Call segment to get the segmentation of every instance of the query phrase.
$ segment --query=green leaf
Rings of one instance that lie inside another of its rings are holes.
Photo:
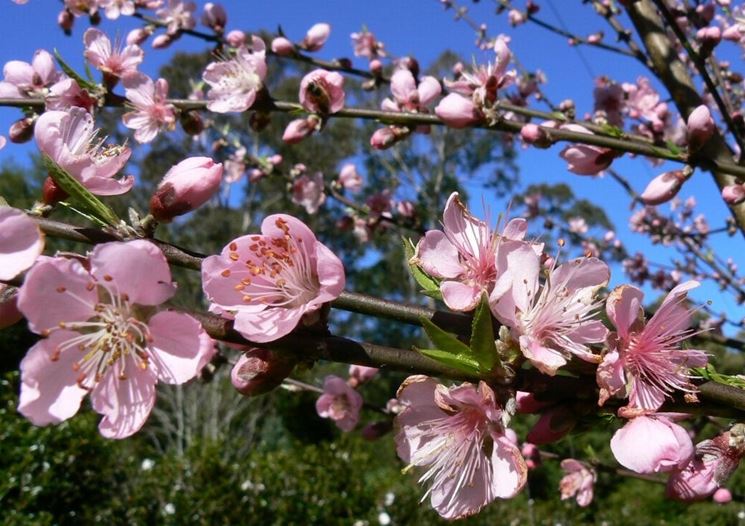
[[[498,360],[498,355],[496,347],[491,314],[486,294],[483,294],[480,302],[475,312],[472,324],[472,331],[470,343],[471,354],[478,363],[482,371],[487,372],[491,371],[494,367]]]
[[[727,375],[719,373],[712,364],[707,364],[705,367],[691,368],[692,372],[706,380],[707,380],[741,389],[745,389],[745,377],[738,375]]]
[[[50,176],[59,187],[69,195],[73,202],[71,205],[85,213],[90,214],[106,224],[113,226],[118,225],[121,221],[111,208],[110,208],[102,202],[78,181],[46,155],[41,155],[44,165]]]
[[[428,319],[424,317],[419,317],[425,331],[435,347],[452,354],[458,355],[471,356],[471,350],[469,346],[457,339],[456,336],[443,330]]]
[[[445,365],[466,373],[470,375],[479,375],[479,364],[474,360],[466,356],[450,353],[446,351],[435,349],[417,349],[416,350],[423,355],[433,359]]]
[[[415,255],[415,246],[411,240],[402,236],[402,242],[407,263],[411,273],[415,280],[422,288],[422,291],[425,295],[442,301],[442,295],[440,289],[440,285],[438,281],[424,273],[419,267],[419,266],[411,262],[411,258]]]
[[[92,93],[97,91],[99,87],[98,84],[85,79],[64,61],[56,48],[54,51],[54,55],[60,67],[66,74],[77,82],[79,86],[87,91]]]

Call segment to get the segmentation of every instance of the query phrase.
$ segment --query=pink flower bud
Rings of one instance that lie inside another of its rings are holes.
[[[307,111],[324,115],[336,113],[343,108],[345,99],[345,94],[343,89],[344,77],[337,72],[331,72],[321,69],[316,69],[303,77],[300,85],[299,98],[300,102]]]
[[[540,148],[547,148],[551,146],[552,142],[549,138],[546,132],[542,127],[535,124],[530,123],[523,126],[520,132],[521,137],[525,143],[533,145]]]
[[[479,112],[471,100],[455,93],[451,93],[441,100],[435,109],[435,113],[449,126],[456,128],[464,128],[481,121],[481,117]]]
[[[0,329],[6,328],[20,321],[23,317],[17,306],[17,289],[0,283]]]
[[[289,123],[284,132],[282,138],[285,143],[290,144],[298,143],[315,131],[315,126],[310,119],[295,119]]]
[[[302,47],[308,51],[319,51],[321,48],[328,38],[330,33],[331,28],[329,24],[325,23],[317,23],[309,29],[302,43]]]
[[[144,28],[137,28],[129,32],[126,38],[127,45],[140,45],[144,43],[149,37],[153,31],[149,25]]]
[[[736,25],[731,26],[724,30],[722,34],[722,38],[729,41],[738,42],[743,39],[743,33],[740,25],[736,24]]]
[[[701,4],[696,7],[696,12],[702,19],[706,24],[710,23],[713,19],[715,15],[715,5],[711,2]]]
[[[272,52],[279,56],[288,56],[292,55],[295,51],[295,46],[291,41],[284,37],[277,37],[272,40],[271,45]]]
[[[414,203],[408,200],[403,200],[398,203],[396,207],[397,212],[402,216],[409,218],[414,217],[416,213],[416,209]]]
[[[397,136],[391,127],[383,127],[385,128],[380,128],[373,133],[370,140],[370,145],[374,148],[379,150],[389,148],[398,141]]]
[[[166,222],[170,221],[175,217],[190,212],[208,201],[219,190],[224,166],[207,157],[190,157],[173,166],[167,173],[159,185],[150,202],[150,212],[159,221]]]
[[[231,47],[238,48],[246,43],[246,36],[244,32],[239,30],[231,30],[226,36],[226,41]]]
[[[170,46],[173,41],[172,36],[167,34],[162,34],[157,36],[156,36],[151,45],[153,49],[164,49]]]
[[[726,185],[722,190],[722,196],[725,201],[730,205],[735,205],[745,201],[745,186],[741,184]]]
[[[666,172],[652,179],[644,191],[639,198],[647,205],[660,205],[670,200],[677,195],[683,184],[687,179],[681,170]]]
[[[369,69],[372,74],[378,76],[382,73],[383,69],[383,65],[381,61],[378,59],[374,59],[369,62]]]
[[[709,110],[705,105],[701,105],[691,112],[687,120],[687,133],[689,149],[695,151],[701,148],[709,139],[713,134],[716,129],[716,125]]]
[[[571,408],[563,406],[556,406],[544,412],[526,437],[527,441],[539,446],[557,441],[571,431],[577,423],[576,415]]]
[[[266,393],[279,386],[286,377],[292,372],[295,362],[287,357],[267,349],[250,348],[238,359],[231,372],[231,381],[236,390],[245,396],[254,396]]]
[[[728,489],[724,488],[718,488],[714,493],[712,497],[713,501],[719,504],[726,504],[732,501],[732,494]]]
[[[387,434],[393,429],[393,424],[392,420],[383,420],[381,421],[377,421],[366,425],[361,431],[362,438],[368,441],[375,441]]]
[[[54,205],[64,200],[70,196],[58,186],[52,178],[48,176],[45,180],[42,187],[42,203],[49,205]]]
[[[203,10],[202,23],[208,27],[219,33],[223,32],[227,22],[227,15],[225,10],[221,4],[211,2],[207,2],[204,6]]]
[[[708,56],[711,52],[721,41],[722,37],[722,33],[720,28],[716,26],[712,26],[698,29],[696,37],[700,43],[699,54],[703,57]]]

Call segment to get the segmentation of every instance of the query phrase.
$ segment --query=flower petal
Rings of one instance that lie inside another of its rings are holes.
[[[150,355],[155,374],[158,380],[171,384],[181,384],[195,377],[206,363],[211,359],[215,351],[214,343],[198,321],[185,313],[162,311],[153,316],[148,323],[153,342],[150,346],[151,351]]]

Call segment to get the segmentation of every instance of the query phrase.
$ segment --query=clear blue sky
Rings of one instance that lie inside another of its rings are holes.
[[[425,67],[443,50],[448,48],[480,62],[490,59],[492,55],[475,49],[473,32],[465,23],[452,21],[453,11],[444,11],[437,0],[321,0],[279,0],[265,1],[236,0],[223,2],[229,13],[228,29],[273,30],[280,24],[291,39],[300,39],[310,24],[323,21],[332,24],[331,38],[319,55],[326,58],[352,56],[349,34],[367,25],[394,55],[415,55]],[[490,36],[503,32],[512,36],[511,49],[528,69],[541,68],[548,77],[546,92],[554,102],[570,97],[577,102],[579,115],[592,109],[592,83],[595,76],[606,75],[620,82],[633,82],[645,70],[634,61],[591,48],[570,48],[563,39],[529,24],[513,30],[506,22],[506,17],[495,16],[492,2],[484,1],[477,5],[461,0],[470,7],[473,18],[488,25]],[[61,3],[55,0],[30,0],[26,6],[18,6],[7,0],[1,0],[0,33],[4,39],[0,51],[0,64],[15,59],[29,61],[37,48],[58,49],[72,66],[82,67],[82,34],[88,26],[87,19],[77,19],[72,37],[65,37],[56,25],[56,17]],[[527,150],[520,154],[519,163],[523,185],[543,181],[568,182],[577,195],[600,201],[615,224],[620,236],[631,250],[641,250],[652,260],[666,263],[665,250],[653,247],[640,236],[628,232],[628,199],[610,179],[599,181],[570,174],[557,155],[561,145],[548,150]],[[602,28],[608,34],[607,41],[614,41],[603,21],[578,0],[543,1],[540,16],[555,24],[566,22],[574,32],[583,36]],[[714,228],[721,226],[727,213],[708,174],[698,173],[685,186],[681,196],[694,195]],[[665,165],[653,168],[644,160],[623,159],[613,164],[641,191],[651,177],[669,168]],[[175,50],[204,50],[200,41],[185,36],[168,50],[152,51],[146,46],[146,61],[141,69],[152,76]],[[734,304],[730,295],[721,295],[715,287],[704,287],[696,296],[701,301],[711,300],[716,311],[728,311],[735,320],[745,313]],[[719,234],[716,246],[722,258],[733,257],[741,266],[745,265],[740,237],[731,239]],[[112,22],[104,18],[100,28],[109,34],[124,36],[137,22],[125,18]],[[0,152],[0,162],[11,159],[24,163],[32,147],[9,145]],[[0,108],[0,133],[5,134],[8,127],[20,115],[16,109]],[[626,281],[620,269],[614,269],[612,285]],[[741,60],[732,46],[730,59]],[[365,68],[365,62],[358,60],[357,65]]]

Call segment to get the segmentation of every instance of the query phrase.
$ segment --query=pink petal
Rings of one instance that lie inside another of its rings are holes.
[[[597,367],[596,378],[597,383],[600,388],[599,405],[603,405],[608,398],[625,389],[626,385],[626,381],[623,363],[620,359],[620,354],[616,351],[612,351],[604,355],[602,363]]]
[[[441,85],[433,76],[425,76],[420,82],[417,90],[419,94],[419,101],[420,105],[425,106],[427,105],[440,95],[441,91]]]
[[[276,340],[290,333],[300,322],[306,310],[304,306],[294,308],[277,308],[251,313],[241,310],[235,315],[234,327],[244,338],[257,343],[262,343]]]
[[[492,465],[492,473],[491,477],[492,483],[492,490],[494,497],[507,499],[511,498],[518,494],[524,486],[527,480],[527,467],[519,449],[505,438],[493,436],[494,442],[491,459]]]
[[[49,329],[56,328],[60,322],[84,321],[96,315],[94,308],[98,298],[92,277],[77,260],[59,257],[55,258],[41,257],[28,273],[18,293],[18,307],[27,319],[31,330],[39,334]]]
[[[44,248],[44,241],[41,233],[35,221],[26,215],[23,211],[6,206],[0,206],[0,280],[9,280],[32,266]]]
[[[464,269],[459,260],[458,250],[447,238],[443,232],[438,230],[431,230],[426,232],[424,237],[419,242],[417,246],[417,252],[418,260],[423,271],[429,275],[438,278],[448,278],[452,279],[456,278],[463,273]]]
[[[615,433],[611,440],[611,449],[618,462],[627,468],[641,474],[660,472],[684,467],[693,456],[694,448],[688,433],[678,425],[663,419],[640,416],[633,419]]]
[[[643,294],[638,288],[630,285],[623,285],[613,290],[608,297],[606,304],[606,309],[608,317],[615,326],[621,339],[627,339],[631,327],[637,320],[640,314],[643,310],[642,304]]]
[[[91,394],[91,398],[93,409],[104,416],[99,425],[99,430],[104,437],[119,439],[125,438],[137,432],[144,424],[151,411],[155,401],[155,375],[150,368],[144,370],[137,366],[132,359],[126,359],[125,379],[120,378],[117,371],[111,369],[107,370],[100,382],[95,386]]]
[[[517,308],[522,312],[528,312],[537,292],[539,283],[538,281],[540,269],[540,259],[530,245],[522,244],[507,255],[507,267],[512,280],[512,298]]]
[[[175,293],[175,288],[171,278],[170,268],[161,250],[151,242],[144,240],[136,240],[127,242],[112,242],[96,246],[90,256],[91,272],[99,281],[104,286],[110,281],[115,290],[122,294],[127,294],[131,303],[142,305],[159,305],[172,297]]]
[[[318,277],[320,285],[320,292],[313,302],[315,304],[319,304],[331,301],[335,299],[343,292],[345,285],[345,273],[343,265],[341,261],[333,252],[320,242],[316,242],[315,246],[316,250],[316,273]]]
[[[35,52],[32,62],[33,70],[40,78],[42,85],[47,85],[54,81],[57,73],[53,57],[50,53],[43,49]]]
[[[4,65],[3,72],[5,81],[16,86],[23,87],[29,87],[34,85],[33,81],[34,71],[31,64],[16,60],[11,60]]]
[[[151,318],[148,324],[153,341],[150,346],[152,350],[151,356],[155,374],[158,380],[171,384],[181,384],[195,377],[206,363],[211,359],[215,351],[214,343],[204,330],[199,322],[187,314],[177,312],[161,311]]]
[[[558,369],[567,363],[566,359],[558,352],[543,346],[539,342],[528,336],[524,335],[519,338],[521,351],[525,357],[529,359],[536,368],[543,373],[551,376],[555,375]]]
[[[482,287],[478,285],[470,285],[465,283],[453,281],[446,281],[441,284],[440,290],[442,291],[443,300],[448,307],[453,310],[465,312],[472,310],[477,306],[481,298],[483,291]]]
[[[73,331],[60,330],[52,333],[49,338],[43,339],[31,348],[22,361],[20,366],[22,383],[18,411],[33,423],[40,426],[61,422],[76,414],[87,391],[79,387],[77,383],[78,372],[73,369],[74,364],[84,356],[74,348],[61,352],[57,358],[52,358],[60,344],[79,335]]]

